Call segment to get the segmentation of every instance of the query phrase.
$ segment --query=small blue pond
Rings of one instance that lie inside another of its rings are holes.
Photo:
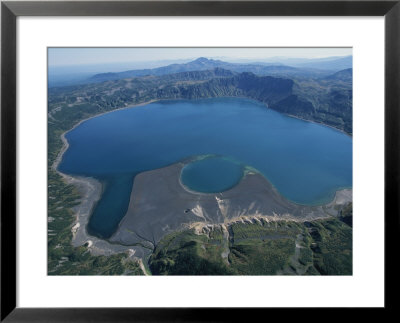
[[[154,103],[144,106],[116,111],[87,120],[65,135],[71,147],[64,154],[59,170],[68,174],[95,177],[104,183],[103,196],[93,211],[88,228],[91,233],[104,238],[110,237],[127,210],[134,178],[138,173],[163,167],[184,160],[196,160],[183,168],[181,182],[192,190],[203,192],[217,192],[227,190],[240,181],[244,167],[248,166],[258,170],[272,183],[283,196],[299,204],[322,204],[332,199],[336,190],[352,186],[352,138],[341,132],[325,126],[292,118],[269,109],[262,104],[248,99],[230,98],[220,98],[191,101],[181,100]],[[196,159],[200,156],[215,156],[212,158]]]

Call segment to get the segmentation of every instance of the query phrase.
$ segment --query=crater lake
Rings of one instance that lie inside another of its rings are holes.
[[[163,167],[182,161],[187,164],[183,169],[180,179],[185,187],[201,194],[226,190],[236,185],[247,171],[257,171],[272,183],[281,195],[298,204],[317,205],[326,203],[333,199],[335,192],[340,189],[352,187],[352,138],[346,134],[326,126],[293,118],[269,109],[263,104],[249,99],[233,98],[212,98],[214,99],[162,101],[141,106],[114,111],[84,121],[65,135],[69,145],[58,168],[62,173],[95,178],[103,183],[102,196],[93,211],[87,229],[90,234],[106,239],[113,234],[127,211],[134,178],[138,173]]]

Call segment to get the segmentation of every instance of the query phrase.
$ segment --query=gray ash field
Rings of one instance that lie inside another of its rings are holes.
[[[219,193],[198,193],[187,190],[180,182],[180,174],[184,164],[178,163],[167,167],[139,174],[135,179],[128,211],[123,219],[114,235],[110,238],[110,242],[126,245],[133,245],[138,244],[153,249],[166,234],[185,229],[201,224],[225,224],[235,222],[242,222],[247,218],[252,221],[256,221],[262,218],[269,219],[281,219],[304,222],[338,215],[340,207],[350,202],[352,198],[351,190],[339,191],[334,201],[328,204],[319,206],[305,206],[293,203],[280,195],[270,182],[258,173],[248,172],[236,186],[229,190]]]

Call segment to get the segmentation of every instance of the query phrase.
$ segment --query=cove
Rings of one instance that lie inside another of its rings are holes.
[[[130,194],[135,176],[141,172],[164,167],[180,161],[189,161],[198,156],[218,156],[233,161],[235,165],[239,165],[255,169],[268,179],[283,196],[292,201],[300,204],[315,205],[329,202],[333,197],[336,190],[352,186],[352,138],[341,132],[325,126],[289,117],[267,108],[262,104],[249,99],[229,98],[219,98],[190,101],[182,100],[158,102],[138,107],[116,111],[95,117],[83,122],[65,135],[69,145],[59,166],[60,171],[69,174],[96,178],[103,182],[103,194],[93,211],[88,227],[90,233],[105,239],[112,235],[127,210]],[[204,192],[227,188],[240,180],[241,172],[233,166],[221,178],[214,181],[215,188],[207,186],[207,182],[197,189]],[[201,172],[218,172],[218,168],[211,164],[197,169]],[[196,188],[196,171],[189,181],[189,188]],[[190,166],[190,162],[185,170],[196,168],[196,164]],[[185,171],[180,175],[185,177]]]

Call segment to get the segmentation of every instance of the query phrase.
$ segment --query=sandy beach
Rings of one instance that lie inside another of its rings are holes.
[[[142,258],[150,252],[148,250],[139,246],[128,246],[114,243],[89,235],[86,229],[87,224],[90,218],[93,208],[102,195],[102,183],[95,179],[90,177],[70,176],[59,171],[58,167],[62,159],[65,152],[69,147],[69,143],[65,137],[66,134],[74,129],[84,122],[92,118],[119,110],[133,108],[149,104],[157,100],[151,100],[151,101],[117,109],[92,116],[80,121],[69,130],[62,134],[61,138],[63,145],[52,165],[52,169],[58,173],[67,184],[75,185],[81,196],[81,200],[80,204],[74,207],[75,220],[70,231],[73,233],[72,244],[75,247],[87,245],[92,254],[97,255],[109,255],[121,252],[126,252],[133,251],[137,258]]]
[[[127,213],[120,223],[119,227],[110,240],[114,242],[123,244],[142,243],[151,247],[155,246],[166,234],[200,223],[206,225],[229,224],[233,222],[247,222],[263,218],[269,221],[275,221],[286,220],[303,222],[330,217],[338,214],[338,207],[352,201],[352,190],[348,189],[336,192],[335,198],[329,204],[314,206],[300,205],[292,202],[283,197],[269,181],[259,173],[248,172],[237,185],[226,191],[219,193],[198,193],[187,189],[180,181],[180,175],[185,163],[177,163],[166,167],[141,173],[135,178]]]
[[[102,193],[102,183],[93,178],[72,176],[62,173],[57,169],[69,144],[65,137],[67,133],[89,119],[119,110],[132,108],[149,104],[158,100],[146,102],[106,112],[81,120],[72,128],[61,135],[63,145],[52,166],[53,170],[60,174],[66,183],[74,185],[81,194],[81,203],[74,207],[75,221],[71,229],[73,234],[72,245],[76,247],[86,244],[93,255],[108,255],[120,252],[127,252],[136,258],[145,258],[163,236],[175,230],[189,227],[218,224],[228,225],[234,222],[258,221],[262,218],[268,221],[288,220],[293,221],[305,221],[328,217],[337,215],[337,207],[352,201],[352,189],[338,190],[330,203],[320,206],[306,206],[296,204],[286,199],[260,174],[256,172],[247,172],[239,184],[227,191],[221,193],[211,194],[200,193],[191,191],[180,182],[180,173],[185,163],[179,163],[160,169],[142,173],[137,176],[132,190],[128,212],[121,221],[117,230],[109,240],[105,240],[89,235],[86,229],[94,206],[100,198]]]

